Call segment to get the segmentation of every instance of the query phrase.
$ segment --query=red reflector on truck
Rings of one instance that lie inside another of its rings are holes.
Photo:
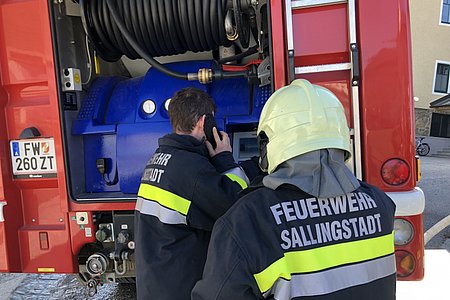
[[[39,232],[40,248],[42,250],[48,250],[49,248],[48,236],[47,232]]]
[[[391,185],[400,185],[406,182],[410,174],[410,170],[407,164],[403,160],[399,159],[391,159],[383,164],[381,172],[382,177],[385,182]]]

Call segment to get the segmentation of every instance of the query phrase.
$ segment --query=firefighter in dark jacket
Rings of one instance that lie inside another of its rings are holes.
[[[204,92],[190,87],[176,93],[172,98],[168,112],[174,132],[160,138],[158,148],[146,166],[138,193],[135,215],[137,299],[158,300],[188,300],[194,284],[201,278],[211,234],[214,222],[235,203],[239,191],[246,187],[248,180],[245,174],[232,157],[229,138],[224,131],[221,139],[214,129],[216,145],[215,150],[205,139],[204,127],[205,115],[215,113],[214,101]]]
[[[357,180],[344,163],[350,156],[350,141],[349,130],[341,103],[329,90],[302,80],[295,80],[290,86],[282,88],[273,94],[263,108],[258,129],[258,142],[260,150],[260,166],[268,171],[268,175],[263,178],[261,186],[249,187],[245,194],[214,226],[203,277],[195,286],[192,293],[192,300],[241,299],[275,299],[279,300],[298,299],[339,299],[390,300],[395,298],[396,267],[394,253],[394,238],[393,229],[395,204],[384,192],[366,183]]]

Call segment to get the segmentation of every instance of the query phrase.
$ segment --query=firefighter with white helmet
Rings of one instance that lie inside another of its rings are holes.
[[[350,158],[350,136],[343,108],[336,96],[326,89],[312,84],[305,80],[296,80],[289,86],[278,90],[265,105],[262,112],[258,129],[258,135],[260,139],[268,138],[271,142],[267,144],[267,150],[270,154],[267,158],[269,163],[268,172],[272,173],[278,165],[296,156],[319,149],[334,148],[345,150],[346,158]]]
[[[396,278],[393,233],[395,205],[384,192],[364,182],[357,180],[344,163],[350,156],[350,137],[343,107],[335,95],[328,90],[305,80],[296,80],[288,86],[280,89],[272,95],[263,108],[258,129],[258,143],[260,151],[260,167],[268,173],[259,185],[248,188],[246,194],[215,224],[202,280],[197,283],[192,293],[192,299],[302,299],[306,297],[310,299],[395,299],[395,282]]]

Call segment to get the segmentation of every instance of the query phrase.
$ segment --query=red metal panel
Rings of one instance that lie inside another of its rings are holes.
[[[59,226],[27,226],[22,228],[19,232],[21,251],[21,255],[23,272],[30,273],[48,273],[71,273],[75,272],[73,265],[73,257],[70,246],[70,240],[67,232],[68,224],[64,223]],[[44,232],[48,234],[48,239],[49,249],[41,249],[40,244],[40,232]]]
[[[363,167],[365,180],[387,191],[402,191],[411,190],[415,185],[415,177],[413,172],[415,168],[413,107],[412,102],[412,80],[408,0],[383,0],[381,1],[359,1],[358,12],[361,68],[361,110],[363,141]],[[390,158],[400,158],[406,161],[410,168],[411,175],[408,181],[401,186],[390,186],[383,182],[380,171],[383,163]]]
[[[1,1],[0,8],[0,66],[2,80],[1,89],[5,98],[0,101],[1,116],[0,123],[6,125],[0,134],[0,160],[3,168],[7,166],[7,171],[3,171],[3,181],[9,184],[11,191],[6,197],[8,202],[4,224],[9,263],[14,262],[16,266],[22,264],[22,272],[38,272],[38,268],[55,268],[56,272],[76,272],[70,248],[70,238],[67,216],[68,208],[59,111],[49,14],[48,8],[49,2],[45,0],[26,0],[24,1]],[[9,140],[18,139],[21,132],[26,128],[31,126],[36,127],[43,137],[54,137],[57,169],[58,177],[51,179],[20,179],[12,180],[9,153]],[[40,250],[39,232],[47,232],[48,236],[49,250]],[[17,251],[19,244],[17,236],[20,236],[20,251]],[[4,242],[0,246],[0,250],[5,247]],[[20,259],[16,256],[20,253]]]
[[[23,210],[24,221],[27,226],[41,226],[62,225],[67,214],[62,211],[60,206],[54,204],[60,202],[58,189],[52,188],[38,188],[22,188]]]
[[[12,184],[11,177],[11,170],[9,162],[7,158],[9,154],[8,142],[6,128],[6,121],[4,113],[0,113],[0,202],[8,203],[3,209],[5,221],[0,223],[0,271],[5,272],[21,272],[21,265],[19,253],[19,244],[17,231],[23,225],[22,214],[22,205],[20,199],[20,194],[17,188]],[[0,112],[3,112],[9,98],[0,85]]]
[[[363,165],[364,177],[366,181],[379,187],[386,191],[408,191],[414,188],[416,183],[415,173],[416,165],[414,143],[414,125],[412,97],[412,73],[408,0],[383,0],[378,2],[368,1],[359,1],[358,13],[361,69],[362,82],[360,91],[361,99],[362,136],[363,146]],[[412,222],[415,230],[415,236],[411,243],[403,247],[396,247],[397,250],[406,250],[414,255],[416,267],[412,275],[402,280],[418,280],[423,278],[424,272],[424,266],[423,215],[419,215],[406,218]],[[384,162],[392,158],[401,158],[408,164],[411,171],[409,179],[402,186],[390,186],[382,180],[380,171]]]
[[[41,71],[46,69],[49,57],[42,54],[49,46],[51,51],[50,39],[43,39],[48,37],[48,27],[49,19],[46,7],[48,1],[28,1],[2,1],[1,11],[2,25],[2,48],[1,59],[2,63],[1,70],[4,85],[15,84],[21,83],[21,84],[41,82],[46,82],[48,79],[46,73]]]
[[[302,66],[349,62],[348,24],[347,9],[347,4],[340,4],[338,5],[332,5],[301,9],[295,9],[293,12],[293,26],[295,57],[295,66]]]
[[[3,223],[0,223],[0,271],[4,272],[8,272],[10,271],[8,261],[8,254],[9,254],[6,247],[7,236],[6,235],[6,231]]]
[[[135,208],[135,202],[109,203],[91,203],[87,204],[71,202],[70,205],[70,210],[73,211],[106,211],[127,210],[134,210]]]

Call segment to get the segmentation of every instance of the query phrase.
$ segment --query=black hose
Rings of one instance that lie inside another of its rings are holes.
[[[131,59],[144,58],[142,54],[129,39],[122,29],[125,28],[129,35],[149,56],[154,57],[180,54],[189,51],[197,52],[214,50],[221,46],[230,46],[231,42],[227,39],[224,22],[227,11],[227,0],[95,0],[80,0],[82,15],[86,31],[92,43],[101,57],[108,61],[117,61],[123,54]],[[118,20],[125,25],[119,26]],[[108,9],[108,5],[114,8],[113,10]]]
[[[136,41],[131,35],[127,28],[125,28],[125,25],[120,18],[120,17],[115,9],[114,4],[111,3],[111,0],[106,0],[107,5],[110,9],[111,14],[116,24],[123,35],[128,42],[135,51],[144,59],[156,69],[168,75],[176,78],[188,80],[188,75],[183,73],[177,72],[170,69],[161,64],[148,54]]]
[[[222,77],[224,79],[238,78],[247,77],[250,75],[250,71],[234,71],[230,72],[223,72]]]

